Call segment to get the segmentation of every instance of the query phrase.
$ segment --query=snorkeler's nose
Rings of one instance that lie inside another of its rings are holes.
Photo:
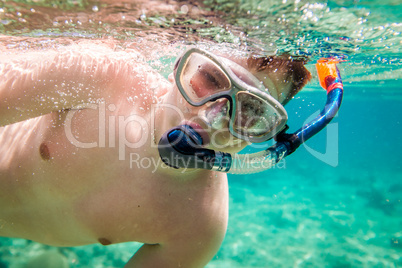
[[[229,102],[226,98],[222,98],[216,101],[210,106],[208,110],[213,112],[216,113],[227,114],[229,106]]]
[[[215,129],[220,129],[224,128],[228,119],[229,101],[224,98],[216,101],[206,109],[205,114],[206,114],[206,118],[210,126]]]

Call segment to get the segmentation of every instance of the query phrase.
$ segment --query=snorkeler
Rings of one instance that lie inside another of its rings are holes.
[[[236,154],[250,142],[261,142],[275,137],[279,145],[266,151],[284,158],[302,142],[302,134],[285,134],[287,115],[284,105],[311,79],[302,62],[281,58],[252,58],[234,61],[197,49],[190,49],[179,58],[168,81],[147,66],[137,51],[119,51],[105,46],[86,43],[68,46],[58,50],[21,52],[9,50],[3,51],[0,57],[0,171],[0,217],[1,221],[0,236],[24,238],[55,246],[75,246],[96,243],[105,245],[133,241],[145,243],[128,262],[125,267],[204,267],[217,252],[226,232],[228,217],[228,186],[226,173],[211,170],[230,171]],[[337,76],[324,81],[325,87],[340,88],[341,83]]]

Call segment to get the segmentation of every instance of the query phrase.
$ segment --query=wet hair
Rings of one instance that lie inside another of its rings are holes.
[[[247,65],[251,72],[256,73],[265,72],[268,77],[270,73],[274,73],[278,72],[283,74],[282,79],[287,83],[291,83],[290,90],[287,94],[286,98],[282,102],[284,105],[305,86],[311,78],[310,72],[306,69],[304,65],[308,60],[301,58],[294,58],[290,56],[286,55],[281,56],[275,56],[259,57],[253,56],[249,57],[247,61]]]

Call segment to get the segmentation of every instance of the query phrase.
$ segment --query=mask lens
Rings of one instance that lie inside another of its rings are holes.
[[[185,62],[180,76],[180,82],[185,94],[194,102],[199,102],[212,95],[220,92],[229,90],[231,87],[231,81],[219,66],[207,57],[198,53],[192,53]]]
[[[264,99],[245,91],[241,91],[236,94],[236,108],[233,129],[239,134],[247,137],[256,137],[264,135],[271,132],[274,134],[280,130],[279,127],[283,121],[277,109],[271,105]]]
[[[247,70],[241,66],[234,62],[227,59],[223,58],[223,60],[229,67],[233,73],[238,78],[243,82],[248,85],[254,87],[258,89],[261,88],[261,81],[260,81],[252,74]]]

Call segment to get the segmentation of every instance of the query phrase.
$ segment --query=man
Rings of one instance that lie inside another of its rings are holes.
[[[127,263],[125,267],[204,267],[218,250],[226,232],[228,216],[228,188],[226,174],[211,171],[174,169],[163,164],[158,153],[158,141],[167,130],[184,123],[191,126],[201,133],[210,148],[228,152],[238,152],[248,143],[232,135],[224,118],[218,127],[210,117],[228,113],[228,106],[218,99],[208,106],[193,107],[182,95],[173,76],[167,81],[144,63],[139,52],[131,50],[119,51],[109,44],[83,42],[55,49],[21,52],[3,49],[0,58],[0,174],[0,217],[1,221],[0,236],[18,237],[56,246],[73,246],[97,243],[105,245],[130,241],[145,243]],[[310,75],[301,62],[272,57],[270,58],[232,59],[254,73],[269,89],[269,94],[284,104],[308,81]],[[216,77],[192,76],[191,87],[200,89],[207,83],[216,82]]]

